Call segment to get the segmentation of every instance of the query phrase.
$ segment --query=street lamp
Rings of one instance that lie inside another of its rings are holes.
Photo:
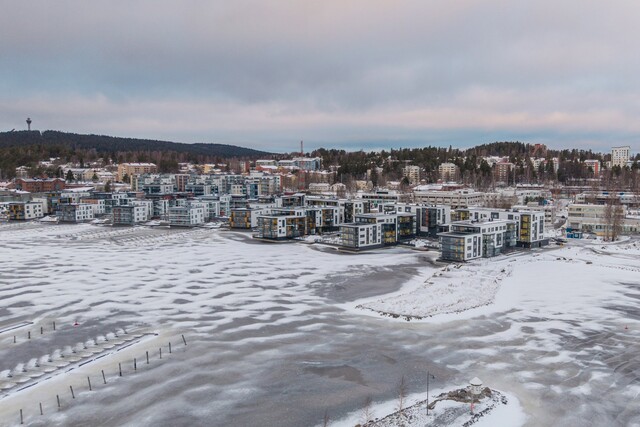
[[[427,369],[427,401],[426,399],[427,405],[427,417],[429,414],[429,384],[430,378],[431,378],[435,379],[435,375],[434,377]]]

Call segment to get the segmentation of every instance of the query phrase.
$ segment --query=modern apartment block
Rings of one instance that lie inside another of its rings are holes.
[[[13,202],[9,203],[8,208],[8,218],[11,220],[28,220],[40,218],[44,217],[44,208],[43,203],[30,201],[28,202]]]
[[[451,224],[451,231],[439,234],[439,238],[441,250],[441,260],[461,262],[484,257],[492,257],[503,253],[506,249],[516,246],[516,238],[518,231],[518,222],[513,220],[486,220],[482,221],[459,221]]]
[[[149,220],[147,207],[139,205],[126,205],[122,206],[114,206],[112,212],[112,225],[127,225],[131,226],[140,223],[145,222]]]
[[[500,220],[514,220],[518,222],[518,233],[516,237],[518,246],[530,248],[533,247],[539,247],[547,244],[544,234],[545,212],[534,212],[530,210],[526,210],[520,211],[516,209],[506,210],[483,208],[470,208],[466,209],[457,209],[452,214],[453,221],[462,221],[466,220],[473,221]]]
[[[307,227],[306,223],[307,219],[304,209],[298,208],[292,209],[274,209],[271,214],[259,216],[258,218],[257,233],[256,237],[260,239],[271,240],[282,240],[291,239],[304,236],[306,232]]]
[[[95,218],[94,213],[94,209],[93,205],[89,204],[63,204],[59,206],[58,215],[60,222],[76,223],[81,222],[85,222],[91,220]]]
[[[183,206],[176,206],[168,209],[168,218],[170,226],[187,227],[191,227],[204,224],[205,220],[205,209],[204,204],[196,203],[189,203]]]
[[[415,214],[409,213],[370,213],[357,215],[356,214],[354,223],[340,225],[340,230],[341,246],[354,250],[371,249],[388,245],[393,245],[403,240],[408,240],[416,236]]]

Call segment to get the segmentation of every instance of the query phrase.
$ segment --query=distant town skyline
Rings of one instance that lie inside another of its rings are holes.
[[[640,5],[626,0],[607,6],[591,1],[541,2],[523,4],[494,0],[464,5],[441,1],[411,1],[398,4],[373,0],[317,3],[289,1],[192,2],[142,1],[97,4],[77,1],[6,3],[0,18],[0,131],[27,129],[26,117],[33,119],[32,128],[176,141],[223,143],[276,152],[295,152],[303,139],[307,150],[330,148],[375,150],[404,147],[449,146],[464,148],[495,141],[542,143],[554,149],[574,148],[608,152],[612,146],[629,145],[635,154],[640,146],[639,59],[632,51],[640,35],[635,21]]]

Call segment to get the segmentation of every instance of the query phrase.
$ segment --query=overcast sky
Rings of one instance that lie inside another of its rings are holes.
[[[516,2],[512,0],[436,1],[323,0],[261,1],[226,0],[216,1],[0,1],[0,131],[26,128],[25,118],[32,117],[34,128],[193,142],[228,143],[275,151],[294,151],[302,138],[307,148],[330,147],[365,149],[435,145],[466,147],[498,140],[541,142],[555,148],[589,148],[606,151],[613,145],[630,145],[635,152],[640,146],[640,3],[636,0],[597,1],[579,0]]]

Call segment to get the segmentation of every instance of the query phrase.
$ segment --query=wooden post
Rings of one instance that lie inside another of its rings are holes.
[[[56,395],[58,408],[60,408],[61,407],[59,395]]]
[[[23,419],[23,411],[24,410],[20,409],[20,424],[24,424]]]
[[[90,378],[88,375],[87,377],[89,388],[89,390],[92,391],[91,383]]]
[[[146,363],[149,364],[149,354],[147,350],[146,353]]]
[[[183,334],[182,336],[183,341],[186,347],[187,344],[186,340]]]
[[[73,399],[75,399],[75,397],[72,386],[70,386],[70,388],[71,394]]]
[[[168,346],[169,348],[169,352],[171,355],[172,351],[171,346],[171,342],[170,341]]]
[[[135,357],[134,360],[134,371],[137,370],[137,361]]]
[[[54,320],[53,322],[53,329],[55,332],[56,328],[56,324]]]
[[[159,350],[159,354],[161,360],[162,358],[162,349],[160,346]]]
[[[39,404],[40,411],[40,415],[43,415],[43,409],[41,401]]]
[[[106,378],[104,372],[104,370],[100,371],[102,372],[102,375],[104,384],[108,383],[106,382]]]
[[[119,363],[119,376],[122,377],[122,374],[121,363]]]
[[[43,329],[42,325],[40,329],[41,331],[41,336],[43,333]]]
[[[31,339],[31,333],[32,332],[28,331],[28,339]]]
[[[16,336],[14,335],[13,339],[13,343],[16,343]]]

